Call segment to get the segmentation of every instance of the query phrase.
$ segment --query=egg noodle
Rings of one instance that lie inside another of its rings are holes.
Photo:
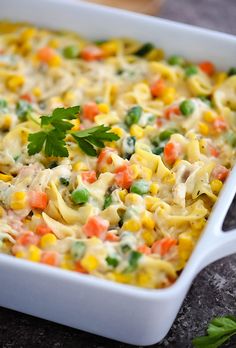
[[[31,261],[45,264],[118,282],[149,288],[162,288],[170,286],[177,278],[189,258],[206,223],[212,208],[235,160],[236,136],[236,68],[231,68],[228,73],[216,71],[213,63],[208,61],[191,63],[180,56],[164,57],[164,52],[149,43],[144,44],[125,38],[96,42],[87,41],[70,32],[55,32],[25,24],[0,22],[0,246],[0,252]],[[74,130],[78,131],[101,125],[109,126],[112,132],[119,136],[119,140],[106,142],[104,148],[97,139],[95,146],[98,156],[91,156],[84,152],[68,133],[65,139],[69,157],[48,157],[43,150],[32,155],[28,153],[29,135],[40,131],[40,116],[50,115],[55,108],[66,108],[81,105],[81,112],[71,122]]]

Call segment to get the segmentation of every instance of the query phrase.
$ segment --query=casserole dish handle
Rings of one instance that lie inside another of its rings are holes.
[[[233,200],[236,193],[236,165],[228,178],[224,188],[215,207],[211,217],[207,226],[207,229],[203,235],[196,249],[201,256],[201,261],[199,265],[199,270],[203,268],[209,264],[219,259],[230,255],[236,252],[236,228],[226,232],[223,231],[222,226],[231,204]]]

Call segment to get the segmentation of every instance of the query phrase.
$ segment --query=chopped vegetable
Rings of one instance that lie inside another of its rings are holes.
[[[16,112],[20,121],[22,121],[22,122],[27,120],[27,117],[32,110],[32,105],[26,101],[24,100],[19,100],[16,105]]]
[[[142,253],[141,253],[137,251],[132,251],[129,258],[129,265],[125,271],[128,272],[132,272],[137,268],[138,264],[139,261],[142,256]]]
[[[168,62],[170,65],[174,65],[183,66],[185,63],[185,61],[183,57],[176,55],[171,56],[168,60]]]
[[[161,97],[163,94],[166,88],[166,85],[164,80],[163,79],[159,79],[155,81],[150,87],[151,93],[153,97]]]
[[[123,165],[115,169],[115,181],[118,186],[124,189],[129,189],[132,183],[133,179],[132,175],[132,171],[128,165],[126,164]]]
[[[164,149],[164,147],[162,146],[156,146],[158,147],[154,147],[152,150],[152,154],[153,153],[157,155],[161,155],[163,153]]]
[[[104,238],[109,226],[109,222],[106,220],[98,216],[93,216],[88,219],[86,223],[83,227],[83,230],[87,237],[91,237],[95,236],[100,238]]]
[[[42,47],[42,48],[38,50],[37,56],[40,61],[44,63],[50,63],[50,62],[53,58],[55,56],[55,52],[52,48],[48,47]]]
[[[171,135],[176,133],[179,132],[175,129],[167,129],[163,131],[159,134],[159,137],[160,141],[165,141],[170,139]]]
[[[177,143],[173,142],[169,142],[165,145],[164,152],[164,157],[165,161],[169,164],[173,164],[179,157],[180,151],[180,145]]]
[[[90,102],[86,104],[83,107],[83,116],[84,118],[89,120],[93,122],[95,117],[99,114],[99,108],[97,104],[93,102]]]
[[[205,73],[210,76],[212,76],[213,75],[215,71],[215,67],[213,63],[209,61],[203,61],[205,62],[201,62],[199,65],[200,69]]]
[[[74,190],[71,195],[71,197],[72,201],[76,204],[80,204],[88,202],[89,198],[89,191],[85,188],[77,188],[79,189]]]
[[[45,192],[35,191],[31,191],[29,195],[29,203],[32,209],[37,209],[44,210],[47,206],[48,202],[48,198],[46,193]]]
[[[112,203],[112,196],[110,195],[106,195],[105,198],[103,208],[104,209],[108,208]]]
[[[147,181],[143,180],[136,180],[132,185],[130,189],[130,192],[135,193],[141,195],[143,195],[149,192],[150,185]]]
[[[85,254],[86,246],[84,242],[80,241],[76,241],[72,244],[70,252],[74,260],[75,259],[77,261],[81,259],[84,255]]]
[[[78,57],[79,53],[79,50],[77,46],[71,45],[72,46],[67,46],[63,49],[63,53],[64,57],[69,59],[73,59],[77,57]]]
[[[236,147],[236,136],[235,132],[231,131],[230,131],[226,134],[225,138],[228,144],[232,146],[232,147]]]
[[[156,253],[161,255],[159,256],[163,256],[169,252],[171,248],[177,244],[177,240],[169,237],[166,237],[160,240],[157,240],[152,246],[151,251],[152,249],[152,253]]]
[[[141,117],[142,112],[142,108],[141,107],[137,105],[128,110],[127,115],[125,119],[125,123],[130,127],[131,125],[136,124],[138,123]]]
[[[135,149],[136,138],[134,136],[130,136],[125,138],[124,139],[122,143],[122,150],[124,158],[129,159],[130,159],[131,155],[134,153]]]
[[[185,100],[182,102],[181,103],[179,107],[182,114],[187,117],[191,115],[194,112],[195,108],[195,107],[192,101],[190,100]]]
[[[112,267],[115,268],[118,266],[119,262],[119,260],[115,257],[108,256],[106,259],[107,264]]]
[[[3,111],[7,109],[8,105],[7,101],[4,99],[0,99],[0,111]]]
[[[60,179],[59,179],[61,184],[65,186],[68,186],[70,182],[70,180],[69,179],[64,177],[60,177]]]
[[[91,171],[86,171],[82,172],[82,180],[91,184],[92,183],[96,181],[97,179],[96,173],[95,170],[89,170]]]
[[[86,46],[81,52],[81,57],[86,61],[90,62],[100,60],[104,57],[104,53],[102,49],[96,46]]]
[[[198,70],[196,66],[190,66],[185,69],[185,73],[187,77],[190,77],[198,73]]]
[[[142,45],[135,53],[135,55],[138,55],[136,56],[142,57],[146,55],[154,49],[156,47],[151,43],[146,43]]]
[[[231,67],[228,72],[228,76],[231,76],[236,75],[236,67]]]

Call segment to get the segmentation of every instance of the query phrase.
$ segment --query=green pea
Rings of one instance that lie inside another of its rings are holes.
[[[137,105],[128,110],[125,120],[126,125],[130,127],[133,124],[137,124],[139,121],[141,117],[142,112],[142,108],[141,107]]]
[[[156,154],[157,155],[161,155],[164,151],[164,147],[160,146],[158,146],[152,149],[152,153]]]
[[[69,59],[73,59],[77,57],[78,57],[79,51],[78,47],[77,47],[73,45],[69,46],[67,46],[63,49],[63,53],[64,57]]]
[[[181,102],[180,106],[180,110],[183,115],[187,117],[191,115],[194,111],[195,107],[192,101],[190,100],[186,100],[182,102]]]
[[[170,139],[171,135],[177,133],[177,130],[173,129],[167,129],[163,131],[159,134],[159,137],[160,141],[165,141]]]
[[[60,177],[60,179],[59,180],[62,185],[67,186],[69,185],[69,179],[68,178]]]
[[[106,259],[106,261],[108,265],[113,267],[114,268],[118,266],[119,262],[119,261],[116,257],[112,257],[108,256]]]
[[[232,147],[236,147],[236,136],[235,132],[231,131],[227,133],[225,137],[226,140],[228,144],[232,146]]]
[[[132,184],[132,185],[130,189],[130,192],[135,193],[141,195],[146,194],[149,190],[149,186],[150,186],[148,182],[144,180],[138,180],[136,181]]]
[[[170,65],[174,65],[183,66],[185,62],[185,60],[183,58],[183,57],[176,55],[171,56],[168,60],[168,62]]]
[[[4,99],[0,99],[0,110],[6,109],[8,105],[7,101]]]
[[[107,195],[106,197],[105,195],[104,206],[103,204],[103,209],[105,209],[111,205],[112,203],[112,196],[111,195]]]
[[[186,76],[189,77],[198,73],[198,68],[195,66],[190,66],[186,68],[185,71]]]
[[[146,55],[152,50],[155,48],[153,44],[151,43],[146,43],[142,45],[135,53],[135,55],[140,56],[138,57],[142,57]]]
[[[133,272],[138,266],[139,259],[143,256],[142,255],[141,253],[136,251],[132,251],[130,255],[129,261],[129,265],[125,271],[126,272]]]
[[[231,67],[228,71],[228,76],[231,76],[236,75],[236,67]]]
[[[72,200],[75,204],[79,204],[88,202],[89,196],[89,191],[85,188],[81,188],[74,190],[71,195]]]
[[[135,148],[136,138],[134,137],[135,136],[125,137],[122,143],[122,151],[124,158],[130,159],[131,155],[135,152]]]
[[[73,259],[78,260],[80,260],[84,255],[86,248],[86,246],[84,242],[78,241],[76,241],[72,244],[70,252],[73,258]]]
[[[24,100],[19,100],[16,105],[16,113],[20,121],[26,121],[28,114],[32,111],[32,107],[31,104]]]

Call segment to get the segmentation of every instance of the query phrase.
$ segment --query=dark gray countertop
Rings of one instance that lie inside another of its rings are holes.
[[[194,282],[173,326],[168,335],[163,342],[152,347],[186,348],[191,347],[191,342],[192,338],[203,333],[209,320],[216,315],[236,314],[236,255],[232,255],[209,266],[201,272]],[[128,348],[132,346],[112,341],[107,339],[59,325],[2,308],[0,308],[0,348],[61,348]],[[167,18],[231,33],[236,35],[236,0],[167,0],[166,4],[162,11],[161,16]],[[236,227],[236,215],[234,206],[227,218],[226,227],[231,228]],[[236,346],[236,338],[224,347],[232,348]],[[1,295],[1,282],[0,284],[0,297]]]

